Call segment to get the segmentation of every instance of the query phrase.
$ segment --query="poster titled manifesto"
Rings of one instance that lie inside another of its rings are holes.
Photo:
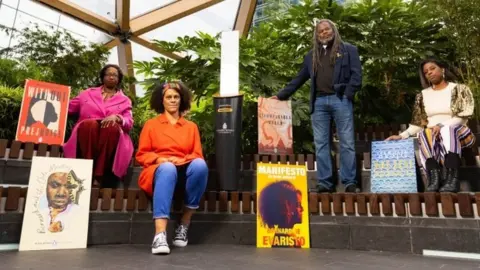
[[[309,225],[308,196],[307,189],[307,171],[305,166],[293,165],[267,164],[258,163],[257,168],[257,247],[264,248],[280,247],[293,248],[310,248]]]

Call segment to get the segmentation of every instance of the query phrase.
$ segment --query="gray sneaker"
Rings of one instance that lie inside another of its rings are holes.
[[[170,253],[170,249],[167,241],[167,237],[166,232],[162,232],[156,235],[155,235],[152,246],[152,254],[168,254]]]
[[[173,241],[173,245],[177,247],[186,247],[188,243],[188,226],[181,224],[180,224],[175,231],[175,236]]]

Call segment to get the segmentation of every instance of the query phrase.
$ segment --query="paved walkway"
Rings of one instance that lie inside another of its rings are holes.
[[[362,270],[373,269],[377,270],[410,269],[428,270],[433,269],[453,269],[457,270],[476,269],[480,268],[480,262],[476,261],[455,260],[423,257],[414,255],[389,253],[313,249],[309,250],[267,249],[260,249],[250,246],[200,245],[193,245],[183,249],[174,249],[169,256],[155,256],[150,254],[149,246],[137,245],[119,245],[117,246],[96,246],[83,250],[77,250],[18,252],[0,252],[0,269],[43,269],[47,270],[58,269],[163,269],[176,270],[201,269],[212,270],[219,269],[244,270],[264,269],[273,270],[315,269],[336,270],[347,269]]]

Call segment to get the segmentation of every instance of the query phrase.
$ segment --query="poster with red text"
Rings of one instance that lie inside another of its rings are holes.
[[[291,102],[259,97],[258,102],[258,150],[259,154],[265,154],[267,155],[272,154],[276,155],[293,154],[292,116]]]
[[[293,165],[275,164],[257,163],[257,233],[257,248],[276,248],[280,247],[293,248],[310,248],[309,216],[308,203],[307,176],[307,169],[305,165]]]
[[[67,86],[39,81],[33,80],[27,80],[25,86],[18,123],[16,135],[16,140],[24,142],[41,143],[56,145],[63,145],[65,134],[69,100],[71,88]]]

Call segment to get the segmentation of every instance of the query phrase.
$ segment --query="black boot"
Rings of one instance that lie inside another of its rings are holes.
[[[426,162],[426,168],[428,176],[428,187],[426,188],[426,192],[436,192],[438,191],[440,187],[441,177],[441,172],[440,167],[437,161],[432,158],[428,158]]]
[[[444,185],[440,188],[440,192],[451,192],[455,193],[459,191],[460,189],[459,173],[459,169],[461,162],[460,156],[458,154],[450,152],[445,157],[445,166],[447,171],[446,174],[446,180]]]
[[[440,192],[450,192],[455,193],[459,192],[460,188],[459,174],[459,170],[456,168],[447,168],[447,177],[444,185],[440,188]]]

